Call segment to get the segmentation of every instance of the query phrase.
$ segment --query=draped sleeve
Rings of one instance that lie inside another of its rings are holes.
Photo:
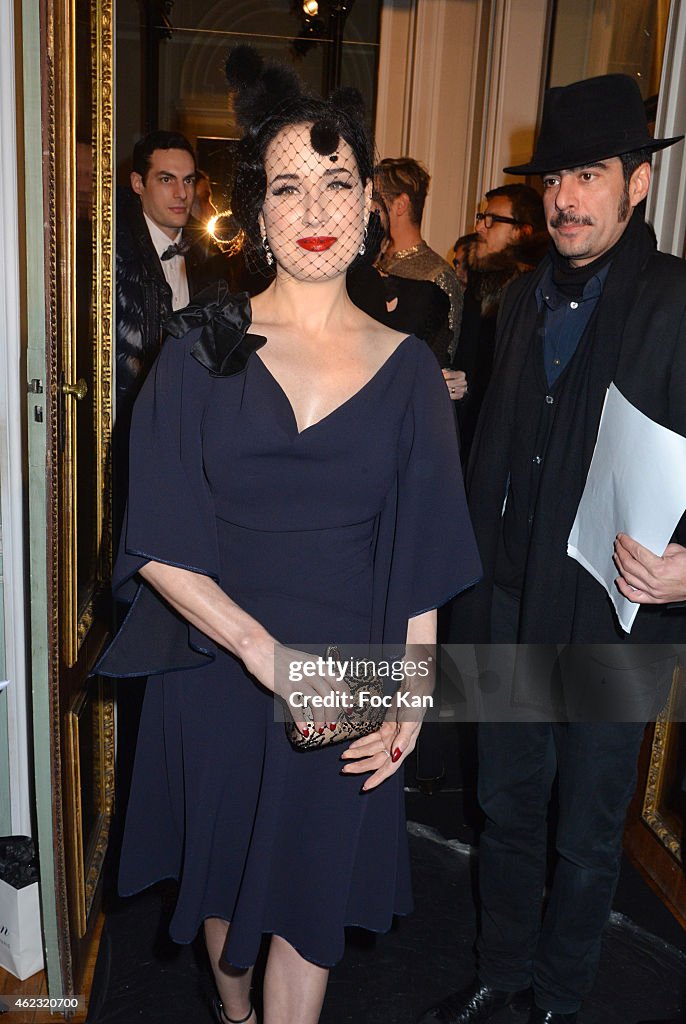
[[[384,595],[383,641],[393,644],[404,642],[408,619],[444,604],[458,593],[478,581],[482,570],[466,502],[461,470],[454,413],[444,380],[428,347],[424,344],[417,346],[417,359],[414,365],[412,394],[399,439],[397,485],[382,516],[377,550],[381,558],[387,553],[389,569],[387,590]],[[378,607],[379,594],[374,603]]]
[[[199,667],[213,661],[217,651],[212,642],[173,610],[158,593],[137,575],[140,567],[152,560],[201,573],[219,581],[219,559],[215,518],[211,496],[203,468],[202,431],[205,408],[212,385],[210,373],[190,354],[200,330],[191,330],[183,339],[168,338],[135,403],[131,427],[129,465],[129,499],[112,584],[117,598],[130,604],[121,628],[95,670],[101,674],[121,677],[154,674],[177,669]]]

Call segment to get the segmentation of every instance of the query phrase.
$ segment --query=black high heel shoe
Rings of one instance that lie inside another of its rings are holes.
[[[229,1018],[225,1012],[222,1003],[218,997],[215,997],[212,1004],[212,1007],[219,1024],[247,1024],[254,1011],[252,1001],[250,1001],[250,1007],[247,1016],[239,1019]]]

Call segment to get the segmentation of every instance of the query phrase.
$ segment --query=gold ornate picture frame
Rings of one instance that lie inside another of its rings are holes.
[[[51,234],[54,243],[55,335],[60,341],[55,370],[58,403],[56,433],[61,483],[59,541],[61,555],[60,587],[62,656],[67,667],[74,665],[97,613],[98,601],[109,588],[112,554],[110,443],[112,425],[113,225],[113,32],[111,0],[69,0],[52,8],[52,28],[63,63],[54,67],[54,134],[51,208],[54,212]]]
[[[41,62],[46,289],[47,521],[50,636],[48,670],[51,746],[55,902],[62,994],[79,992],[98,918],[100,884],[114,801],[115,727],[114,699],[107,685],[89,675],[112,629],[110,584],[112,559],[111,458],[113,346],[113,0],[39,0],[43,48]]]
[[[664,847],[680,865],[684,865],[684,831],[686,824],[676,805],[682,798],[682,788],[683,752],[680,757],[680,744],[686,743],[683,726],[686,708],[686,674],[676,666],[669,699],[656,721],[650,752],[648,771],[641,816],[644,822]]]
[[[101,679],[97,679],[90,690],[79,694],[68,714],[67,732],[69,813],[71,834],[73,840],[71,862],[71,899],[70,904],[73,930],[79,939],[85,935],[108,844],[114,794],[114,751],[115,739],[114,706],[107,691],[110,687]]]

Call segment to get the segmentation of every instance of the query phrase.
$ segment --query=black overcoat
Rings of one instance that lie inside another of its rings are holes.
[[[613,359],[591,359],[591,369],[583,387],[574,395],[571,416],[586,420],[579,471],[571,480],[565,472],[564,437],[556,440],[562,456],[543,468],[540,491],[548,494],[548,506],[540,524],[534,518],[521,605],[520,643],[548,644],[683,644],[686,639],[686,608],[644,605],[629,636],[619,628],[610,600],[601,585],[566,553],[566,540],[574,520],[593,451],[605,392],[612,380],[627,400],[656,422],[686,436],[686,263],[652,249],[643,225],[636,225],[633,268],[613,262],[599,303],[593,345],[599,349],[615,333]],[[532,336],[522,337],[521,324],[536,322],[536,288],[551,264],[549,255],[537,269],[508,287],[499,315],[493,379],[486,397],[471,454],[468,475],[469,504],[484,568],[483,581],[458,599],[455,621],[461,643],[489,643],[492,588],[503,506],[508,487],[512,431],[512,396],[516,392]],[[686,545],[686,516],[679,524],[673,539]],[[546,472],[557,476],[546,481]]]

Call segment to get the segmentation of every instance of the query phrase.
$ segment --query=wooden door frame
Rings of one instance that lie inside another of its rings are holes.
[[[1,753],[7,757],[2,789],[7,798],[6,831],[30,836],[32,830],[30,798],[25,610],[24,504],[25,427],[24,378],[21,326],[21,296],[18,168],[21,164],[21,153],[17,138],[16,105],[16,68],[21,66],[21,58],[15,49],[20,43],[15,35],[14,12],[7,3],[0,11],[0,336],[4,340],[0,347],[0,515],[2,546],[0,553],[0,629],[4,628],[4,665],[2,661],[3,644],[0,636],[0,678],[9,680],[11,684],[4,693],[7,716],[6,747]]]
[[[97,915],[97,889],[106,848],[114,794],[114,703],[109,695],[101,700],[100,726],[106,752],[103,763],[98,765],[105,809],[85,858],[67,857],[70,837],[74,851],[82,851],[80,832],[82,825],[78,763],[78,708],[63,707],[60,696],[62,674],[78,664],[82,673],[91,669],[105,634],[100,628],[93,644],[91,627],[96,616],[97,593],[84,609],[75,608],[75,514],[63,487],[63,466],[68,465],[59,448],[59,407],[58,346],[73,336],[75,291],[74,270],[76,199],[75,160],[75,0],[40,0],[43,185],[45,301],[45,427],[47,647],[46,669],[48,698],[52,879],[51,907],[44,906],[44,916],[54,917],[60,995],[75,995],[81,982],[85,956],[75,954],[74,935],[82,952],[94,933]],[[91,64],[93,134],[92,151],[95,194],[93,261],[95,281],[95,313],[102,358],[95,361],[95,406],[97,429],[98,521],[104,524],[98,539],[101,565],[111,566],[111,488],[109,471],[112,397],[113,205],[113,0],[90,0],[91,19],[96,35]],[[44,843],[50,830],[39,834],[42,870],[48,857]],[[51,993],[55,987],[55,965],[48,963],[48,980]]]

